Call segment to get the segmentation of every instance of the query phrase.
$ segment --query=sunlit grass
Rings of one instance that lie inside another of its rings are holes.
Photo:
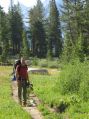
[[[68,114],[69,119],[89,119],[89,112],[88,114],[89,108],[89,102],[82,102],[78,100],[81,100],[75,96],[77,95],[71,95],[65,94],[67,95],[62,95],[60,92],[60,90],[57,90],[57,86],[59,85],[56,85],[59,80],[60,82],[60,71],[58,75],[58,73],[55,75],[45,75],[29,74],[29,77],[31,81],[33,84],[34,88],[34,92],[42,101],[43,105],[39,105],[39,110],[41,110],[43,115],[44,115],[45,119],[65,119],[67,116]],[[11,77],[10,75],[12,71],[12,67],[8,67],[4,66],[6,67],[0,67],[0,119],[30,119],[30,117],[17,103],[16,104],[12,98],[11,93]],[[44,104],[48,104],[51,107],[59,106],[59,105],[61,101],[68,103],[67,102],[71,103],[65,112],[61,114],[60,115],[58,118],[58,114],[52,113],[46,108]],[[79,103],[75,103],[75,101],[78,101],[80,102]]]
[[[34,87],[34,91],[39,98],[40,100],[41,98],[42,103],[45,104],[49,105],[51,107],[56,107],[54,106],[58,107],[59,106],[61,102],[68,103],[69,105],[67,109],[62,114],[58,113],[60,114],[59,118],[57,113],[55,114],[50,113],[44,105],[39,106],[39,108],[42,112],[45,117],[45,118],[50,119],[48,118],[55,119],[65,119],[67,116],[68,114],[69,119],[89,119],[88,115],[88,111],[89,107],[88,108],[89,103],[87,101],[85,105],[84,103],[78,100],[81,100],[76,96],[78,95],[71,95],[73,94],[67,95],[62,95],[60,92],[60,91],[57,86],[59,85],[56,85],[59,80],[60,83],[60,71],[59,74],[55,75],[39,75],[35,74],[37,75],[29,74],[29,76],[30,78],[33,83]],[[83,107],[83,103],[84,105],[86,107]],[[79,101],[79,104],[78,102],[77,102],[75,101]],[[77,105],[78,104],[80,105]],[[79,111],[76,111],[77,110]]]
[[[55,103],[55,100],[59,99],[60,95],[59,96],[59,92],[56,91],[55,93],[54,87],[56,82],[59,78],[58,74],[57,76],[51,76],[47,75],[49,76],[45,75],[47,76],[43,75],[31,75],[31,81],[33,82],[34,86],[34,90],[38,96],[39,97],[40,97],[43,102],[46,103],[50,104],[54,101]]]

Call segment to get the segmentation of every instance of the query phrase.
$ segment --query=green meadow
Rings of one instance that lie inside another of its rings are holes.
[[[34,87],[34,92],[41,101],[41,103],[38,107],[44,117],[44,119],[67,119],[65,118],[72,119],[89,119],[89,70],[88,72],[89,67],[89,63],[87,62],[84,63],[68,64],[62,67],[61,71],[53,74],[51,72],[49,75],[31,74],[29,72],[29,77]],[[11,77],[10,75],[12,71],[12,67],[2,66],[0,68],[1,73],[0,71],[0,119],[31,119],[31,118],[28,113],[23,110],[20,105],[19,105],[12,99],[11,92],[12,94],[11,87]],[[48,109],[51,108],[55,110],[55,112],[52,112]]]
[[[41,75],[37,74],[35,75],[31,74],[30,76],[32,83],[33,81],[34,87],[34,91],[35,93],[39,98],[42,102],[42,103],[39,107],[39,108],[42,112],[46,119],[67,119],[65,118],[72,119],[89,119],[89,64],[88,62],[82,63],[78,62],[75,64],[70,64],[64,65],[61,71],[61,72],[58,73],[54,75]],[[56,112],[54,113],[50,112],[47,108],[46,105],[47,105],[51,108],[55,109]]]

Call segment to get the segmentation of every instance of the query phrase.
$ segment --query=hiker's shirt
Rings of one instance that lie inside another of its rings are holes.
[[[27,73],[28,70],[27,65],[18,65],[16,69],[17,75],[17,79],[20,80],[22,79],[27,80],[28,76],[28,71]]]

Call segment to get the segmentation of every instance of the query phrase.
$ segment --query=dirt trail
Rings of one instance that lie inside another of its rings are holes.
[[[33,94],[30,95],[30,100],[27,100],[31,102],[29,104],[31,105],[29,106],[23,107],[22,105],[22,108],[26,111],[31,115],[32,119],[43,119],[43,117],[41,113],[37,108],[37,105],[41,103],[40,102],[38,98]],[[17,85],[16,81],[12,81],[12,85],[13,95],[13,99],[18,103],[17,89]]]

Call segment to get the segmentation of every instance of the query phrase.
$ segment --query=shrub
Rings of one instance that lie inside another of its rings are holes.
[[[60,74],[60,80],[58,80],[56,86],[58,90],[59,90],[61,94],[73,94],[73,93],[77,94],[81,97],[82,97],[83,100],[88,100],[89,98],[89,63],[87,62],[82,63],[76,62],[78,63],[70,64],[66,65],[63,70]]]
[[[86,101],[89,100],[89,71],[87,69],[86,74],[83,78],[82,83],[81,81],[79,93],[82,99]]]
[[[39,66],[42,67],[48,67],[48,61],[44,59],[43,59],[39,61]]]
[[[62,94],[71,93],[77,93],[79,90],[81,80],[82,76],[82,69],[81,71],[82,65],[78,63],[78,64],[73,65],[71,64],[67,65],[63,71],[61,72],[60,77],[59,87],[60,91]]]
[[[36,57],[32,59],[32,65],[33,65],[37,66],[38,64],[38,57],[37,59]]]
[[[70,105],[68,101],[64,99],[61,99],[59,102],[59,104],[57,104],[56,111],[61,113],[65,112],[65,111],[68,107]]]

